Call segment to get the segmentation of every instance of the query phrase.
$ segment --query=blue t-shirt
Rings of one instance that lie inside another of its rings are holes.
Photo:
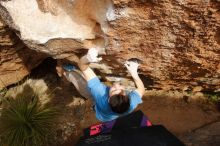
[[[100,81],[97,77],[94,78],[88,81],[88,88],[95,102],[95,106],[96,116],[100,121],[104,122],[113,120],[117,118],[122,115],[116,113],[112,111],[110,106],[108,102],[109,92],[110,88],[105,85],[102,83]],[[135,91],[132,91],[128,93],[128,94],[130,101],[130,106],[128,110],[124,115],[131,113],[137,106],[138,104],[142,103],[142,100],[139,94]]]

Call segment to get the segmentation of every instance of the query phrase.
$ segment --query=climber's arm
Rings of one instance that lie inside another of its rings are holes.
[[[93,70],[89,67],[90,61],[89,63],[86,57],[86,55],[82,57],[79,62],[78,65],[86,80],[88,81],[92,79],[93,78],[97,77]]]
[[[93,49],[90,49],[86,55],[80,58],[80,60],[78,64],[78,65],[84,76],[87,81],[88,81],[96,77],[97,77],[93,70],[89,67],[89,64],[92,62],[97,62],[101,60],[101,58],[97,58],[98,54],[98,52],[95,48],[91,48]]]
[[[145,88],[143,83],[139,76],[138,75],[134,77],[132,76],[137,88],[136,91],[140,94],[141,98],[143,96],[145,92]]]
[[[143,96],[145,92],[145,88],[143,83],[139,76],[137,71],[139,64],[135,62],[127,61],[126,61],[125,65],[128,70],[130,73],[136,85],[137,89],[134,91],[137,91],[139,94],[141,98]]]

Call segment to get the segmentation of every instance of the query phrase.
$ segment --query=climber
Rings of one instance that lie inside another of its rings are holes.
[[[144,85],[139,76],[137,72],[139,64],[136,62],[130,61],[126,61],[124,65],[130,73],[136,85],[136,90],[131,91],[128,93],[126,93],[125,89],[126,88],[118,83],[114,83],[111,87],[109,87],[100,82],[100,80],[89,66],[90,63],[99,62],[103,58],[98,58],[98,52],[95,48],[91,48],[85,56],[81,57],[78,63],[78,65],[84,77],[87,82],[87,88],[91,95],[95,103],[95,110],[97,119],[103,122],[108,121],[114,120],[120,116],[122,116],[132,112],[137,106],[138,104],[142,103],[142,97],[145,91]],[[62,74],[60,70],[60,68],[57,68],[58,72],[58,74]],[[70,66],[69,66],[68,68],[74,68]]]

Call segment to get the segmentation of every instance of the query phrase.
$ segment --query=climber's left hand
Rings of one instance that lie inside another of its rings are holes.
[[[92,63],[93,62],[98,62],[102,60],[102,58],[100,57],[98,57],[98,50],[96,48],[93,48],[89,49],[89,50],[86,56],[86,57],[88,61],[88,62]]]

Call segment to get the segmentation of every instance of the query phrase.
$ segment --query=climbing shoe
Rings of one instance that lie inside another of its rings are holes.
[[[63,64],[63,69],[67,71],[73,71],[77,69],[74,65],[70,64],[65,64],[64,66]]]

